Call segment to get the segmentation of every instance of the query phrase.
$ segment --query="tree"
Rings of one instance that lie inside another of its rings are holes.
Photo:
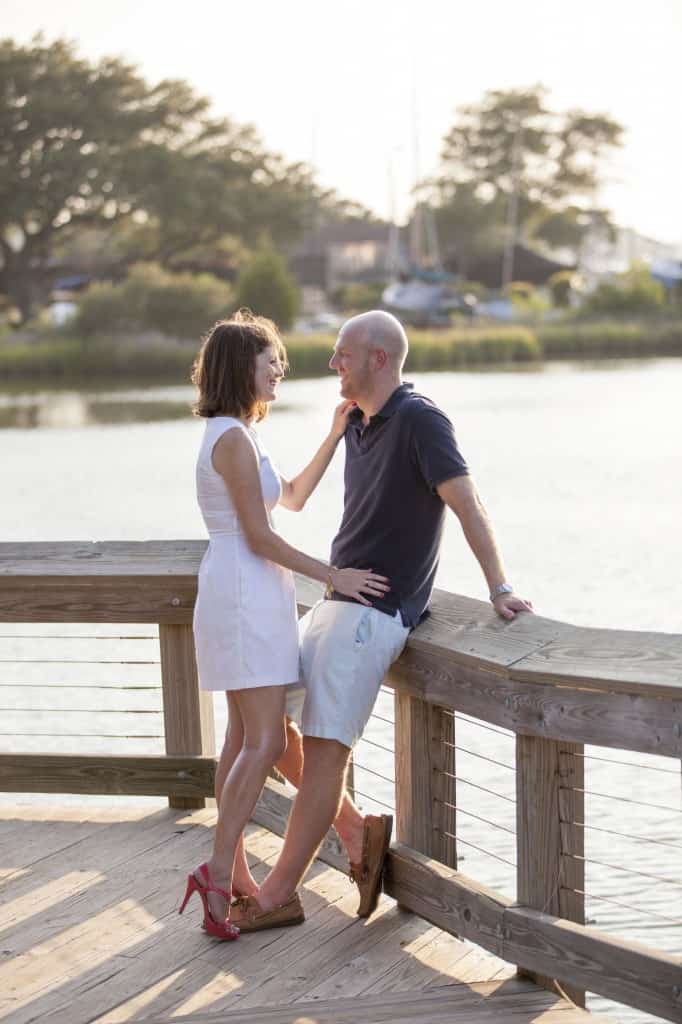
[[[505,234],[508,243],[536,238],[550,245],[558,241],[576,248],[595,217],[607,220],[607,212],[593,209],[605,158],[620,142],[622,127],[607,116],[574,110],[563,113],[552,112],[546,105],[544,88],[537,86],[528,89],[488,91],[479,103],[460,108],[456,121],[443,140],[441,176],[430,184],[431,198],[445,234],[443,241],[453,243],[462,263],[468,263],[467,251],[500,248]]]
[[[298,289],[286,266],[283,257],[269,246],[264,245],[255,254],[252,259],[242,270],[237,283],[237,303],[252,310],[257,315],[262,315],[273,319],[280,329],[285,330],[291,326],[299,308],[300,298]]]
[[[134,333],[151,330],[182,339],[196,338],[215,321],[228,316],[234,307],[234,297],[230,286],[208,274],[191,275],[169,273],[155,264],[138,264],[132,268],[126,279],[120,284],[99,283],[91,286],[81,300],[75,324],[78,334],[84,338]]]
[[[333,194],[320,191],[305,164],[288,164],[265,148],[252,127],[210,117],[208,100],[196,95],[186,82],[169,80],[150,86],[131,65],[110,57],[93,64],[78,57],[72,44],[61,39],[47,46],[39,35],[25,48],[5,38],[0,46],[0,286],[27,319],[50,292],[51,257],[61,243],[64,248],[83,229],[103,229],[117,237],[119,257],[125,261],[156,260],[166,267],[180,266],[189,253],[205,253],[233,238],[254,247],[265,229],[277,244],[293,240],[302,230],[311,206],[331,211],[342,206]]]
[[[0,252],[3,262],[1,284],[26,318],[46,291],[48,262],[54,236],[75,223],[91,223],[131,212],[135,202],[134,185],[135,169],[149,151],[177,137],[186,124],[204,115],[207,101],[195,97],[184,83],[166,81],[151,89],[130,66],[117,59],[105,59],[95,66],[77,58],[72,45],[60,40],[47,47],[38,36],[29,47],[18,47],[9,39],[0,41]]]
[[[504,245],[504,224],[505,214],[504,203],[499,196],[485,199],[478,194],[477,186],[470,182],[456,183],[444,178],[434,184],[432,195],[434,202],[434,213],[438,238],[442,240],[445,264],[454,268],[465,279],[472,264]]]

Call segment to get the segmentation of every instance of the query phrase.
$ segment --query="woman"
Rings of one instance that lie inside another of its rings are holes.
[[[300,572],[363,604],[388,590],[386,578],[365,570],[334,568],[288,545],[275,531],[270,513],[278,502],[292,510],[301,509],[326,470],[344,430],[353,402],[344,402],[335,409],[331,431],[309,464],[291,481],[284,480],[275,469],[253,426],[265,416],[287,365],[285,350],[274,323],[241,310],[230,320],[216,324],[201,348],[191,377],[199,392],[194,412],[208,420],[197,462],[197,497],[211,539],[200,568],[194,630],[200,686],[205,690],[225,690],[230,724],[217,779],[218,816],[211,859],[189,875],[181,913],[194,890],[200,894],[204,909],[204,929],[223,941],[236,938],[240,932],[228,920],[235,857],[245,867],[241,837],[270,770],[286,749],[285,703],[286,687],[299,683],[299,667],[296,598],[292,571]]]

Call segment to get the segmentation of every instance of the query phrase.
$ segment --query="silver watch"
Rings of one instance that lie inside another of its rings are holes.
[[[489,596],[491,602],[494,602],[495,599],[503,594],[513,593],[514,589],[513,586],[506,582],[500,584],[493,589]]]

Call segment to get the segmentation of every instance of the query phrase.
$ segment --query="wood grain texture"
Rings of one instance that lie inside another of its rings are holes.
[[[395,907],[385,896],[369,923],[356,918],[357,893],[339,873],[315,863],[301,890],[307,918],[303,927],[244,935],[237,944],[212,943],[199,928],[200,908],[193,902],[184,917],[177,917],[178,902],[188,868],[208,857],[216,814],[212,808],[188,814],[162,809],[133,813],[119,802],[115,808],[64,807],[56,800],[50,809],[35,808],[36,821],[28,820],[30,807],[8,808],[4,816],[29,832],[41,853],[30,869],[4,880],[1,925],[5,955],[0,977],[3,992],[0,1013],[17,1024],[39,1020],[51,1024],[121,1024],[125,1021],[268,1021],[302,1021],[389,1022],[409,1008],[411,1024],[440,1024],[451,1019],[468,1024],[496,1024],[509,1019],[521,1024],[587,1024],[588,1017],[562,999],[523,980],[499,974],[500,962],[458,940],[436,941],[443,933]],[[518,942],[519,922],[511,930],[507,916],[519,910],[455,871],[398,846],[391,855],[395,878],[401,874],[405,900],[419,900],[431,916],[439,914],[450,929],[455,920],[503,948],[509,937]],[[281,851],[281,839],[251,825],[247,829],[247,853],[255,877],[260,881]],[[27,848],[26,837],[11,835],[9,859]],[[99,823],[95,831],[84,831],[84,819],[90,812]],[[49,847],[58,825],[64,829],[57,846]],[[541,935],[548,915],[540,916],[537,932]],[[531,956],[522,942],[522,956]]]
[[[436,857],[440,851],[440,839],[435,830],[433,778],[434,770],[431,758],[433,747],[432,734],[431,709],[427,702],[399,692],[395,694],[395,783],[396,835],[399,841],[431,857]]]
[[[457,817],[456,806],[457,796],[456,783],[455,716],[450,710],[437,706],[431,706],[433,740],[431,756],[433,772],[434,812],[434,826],[438,841],[436,858],[442,863],[453,868],[457,868]]]
[[[101,577],[154,576],[195,578],[208,542],[202,540],[165,540],[161,541],[49,542],[0,543],[0,577],[77,578]]]
[[[459,711],[522,734],[572,742],[578,742],[682,758],[682,699],[600,691],[575,686],[514,681],[501,671],[460,664],[454,656],[444,656],[425,650],[416,650],[409,640],[405,651],[392,667],[385,681],[386,685],[429,702]]]
[[[197,587],[195,578],[135,577],[72,579],[34,576],[22,579],[9,579],[0,577],[0,621],[52,623],[59,622],[97,623],[191,623]]]
[[[450,985],[438,991],[407,994],[312,1000],[285,1007],[262,1007],[244,1011],[226,1012],[204,1011],[187,1016],[167,1015],[134,1018],[134,1024],[216,1024],[223,1021],[233,1024],[390,1024],[395,1021],[404,1024],[444,1024],[449,1021],[465,1024],[512,1021],[522,1024],[607,1024],[607,1018],[594,1016],[581,1010],[576,1010],[546,994],[541,1000],[533,986],[520,990],[510,983],[505,992],[505,984],[490,982],[470,987],[466,985]]]
[[[562,985],[593,992],[671,1021],[682,1022],[682,960],[599,931],[511,901],[457,872],[452,871],[408,848],[396,843],[388,853],[385,890],[404,907],[413,911],[444,930],[467,938],[500,957],[530,972],[559,980]]]
[[[450,934],[469,939],[498,956],[502,957],[503,937],[502,925],[504,912],[512,903],[509,899],[489,888],[399,843],[391,846],[387,860],[385,880],[385,891],[404,907]]]
[[[0,792],[163,796],[173,794],[196,799],[212,795],[215,775],[215,760],[209,757],[193,756],[126,756],[87,754],[78,755],[18,754],[0,754]]]
[[[215,732],[212,693],[199,690],[192,626],[188,625],[159,624],[159,632],[166,752],[169,754],[215,756]],[[187,809],[204,806],[204,797],[188,797],[177,792],[169,797],[170,806]]]
[[[548,914],[584,923],[584,897],[577,892],[568,892],[568,887],[584,891],[584,862],[564,855],[564,838],[570,831],[571,852],[583,855],[584,830],[575,828],[570,822],[584,820],[584,795],[576,793],[574,802],[561,801],[568,787],[583,787],[583,748],[537,737],[517,736],[516,743],[517,902]],[[532,978],[539,985],[554,991],[554,979],[533,972]],[[572,987],[566,993],[577,1005],[584,1005],[585,992]],[[562,828],[562,808],[568,815]]]
[[[454,716],[444,709],[398,691],[395,695],[395,782],[396,834],[398,841],[447,865],[456,867],[455,821]]]
[[[682,700],[682,635],[582,628],[538,616],[521,615],[509,623],[498,618],[488,603],[436,590],[432,602],[432,614],[411,634],[407,649],[413,656],[424,653],[517,682],[551,683],[608,693],[627,693]],[[105,615],[105,602],[98,599],[88,585],[101,586],[112,607],[110,621],[187,621],[196,587],[196,574],[206,545],[204,541],[0,544],[0,617],[8,621],[21,621],[36,603],[43,621],[78,621],[89,621],[84,615]],[[140,602],[135,600],[135,584],[162,587],[165,581],[167,590],[155,594],[159,606],[155,613],[179,618],[140,618]],[[297,581],[299,610],[305,611],[321,595],[319,586],[299,577]],[[125,620],[127,601],[136,617]],[[125,601],[116,596],[118,589],[125,593]],[[27,588],[31,581],[39,588]],[[62,590],[52,590],[53,582]]]
[[[560,980],[679,1024],[682,1020],[682,960],[571,922],[559,920],[528,908],[513,907],[505,915],[504,956],[521,966],[552,975]]]

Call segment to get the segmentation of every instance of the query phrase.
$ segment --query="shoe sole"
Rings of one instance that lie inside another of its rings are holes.
[[[379,872],[376,885],[373,892],[370,905],[362,913],[358,912],[357,916],[364,919],[369,917],[376,910],[383,887],[384,874],[385,870],[385,860],[389,847],[393,824],[393,815],[386,815],[386,820],[384,824],[384,838],[381,850],[381,860],[382,866]]]
[[[242,925],[238,925],[241,934],[247,934],[258,931],[295,926],[305,923],[305,917],[296,918],[296,919],[270,923],[257,923],[252,927]]]

